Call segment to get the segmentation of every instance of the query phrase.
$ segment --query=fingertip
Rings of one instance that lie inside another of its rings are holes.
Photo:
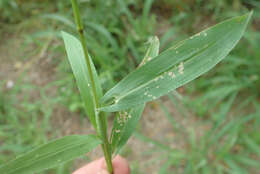
[[[119,155],[117,155],[113,160],[113,164],[118,165],[128,166],[128,164],[127,160]]]
[[[105,170],[101,170],[103,171],[100,171],[96,174],[110,174]]]
[[[74,172],[72,173],[75,174],[95,174],[99,172],[102,167],[102,166],[104,159],[105,158],[103,158],[93,161],[90,163],[82,167]]]
[[[127,160],[119,155],[117,155],[112,161],[113,168],[114,174],[130,174],[130,170]],[[104,158],[101,161],[101,168],[106,170],[107,168],[106,162]]]
[[[114,158],[113,162],[113,166],[114,172],[116,174],[130,174],[130,169],[128,163],[126,159],[118,155]]]

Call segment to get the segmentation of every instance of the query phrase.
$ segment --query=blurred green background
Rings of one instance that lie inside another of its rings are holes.
[[[163,174],[170,174],[174,173],[183,174],[259,174],[260,168],[260,0],[254,0],[114,0],[80,0],[81,11],[86,29],[86,39],[91,54],[97,67],[102,84],[105,90],[109,89],[139,64],[144,54],[150,36],[156,35],[160,37],[161,51],[190,36],[206,28],[231,17],[244,14],[250,10],[254,10],[253,18],[243,38],[231,53],[211,71],[167,96],[148,104],[143,117],[134,136],[120,154],[128,159],[132,170],[132,174],[154,173]],[[50,139],[76,133],[94,133],[85,115],[78,91],[66,57],[64,48],[59,31],[64,30],[76,34],[71,7],[70,0],[0,0],[0,155],[0,164],[13,158]],[[67,174],[88,161],[98,158],[103,154],[98,149],[79,160],[62,165],[55,169],[44,172],[41,174]]]

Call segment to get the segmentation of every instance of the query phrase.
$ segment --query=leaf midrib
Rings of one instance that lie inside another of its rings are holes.
[[[153,82],[155,78],[157,78],[162,75],[166,72],[167,72],[171,69],[172,69],[174,65],[173,66],[169,68],[163,72],[154,77],[154,78],[139,86],[138,87],[131,90],[127,93],[123,95],[120,97],[116,98],[118,101],[118,103],[125,97],[136,91],[140,90],[139,89],[144,87],[148,85]],[[202,53],[203,51],[216,43],[218,43],[216,42],[214,43],[210,43],[212,44],[206,45],[208,46],[195,53],[186,59],[187,60],[182,62],[186,62],[188,61],[194,57]],[[175,64],[175,65],[179,63],[179,62]]]

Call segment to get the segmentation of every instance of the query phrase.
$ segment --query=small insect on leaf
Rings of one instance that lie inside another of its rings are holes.
[[[164,95],[173,90],[193,80],[211,69],[224,58],[228,55],[228,54],[235,46],[241,38],[251,17],[252,12],[248,13],[248,14],[230,19],[207,29],[179,43],[175,46],[166,50],[159,55],[131,73],[122,80],[104,95],[102,99],[103,107],[99,109],[101,110],[109,112],[121,111],[152,100]]]

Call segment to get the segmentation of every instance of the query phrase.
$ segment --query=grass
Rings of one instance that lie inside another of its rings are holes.
[[[248,138],[254,134],[254,133],[259,131],[255,123],[258,119],[259,111],[258,106],[256,106],[256,112],[249,114],[234,114],[234,112],[238,110],[232,108],[237,95],[235,93],[228,101],[221,105],[218,112],[214,114],[219,118],[210,118],[206,120],[198,119],[189,127],[184,127],[180,122],[177,128],[176,123],[172,121],[172,117],[169,117],[169,111],[163,105],[159,105],[164,112],[166,117],[172,125],[173,130],[182,137],[181,141],[185,141],[183,143],[186,148],[181,147],[173,149],[162,143],[154,140],[146,136],[139,132],[135,135],[140,140],[150,144],[153,144],[155,149],[160,149],[164,155],[165,160],[167,161],[157,173],[172,173],[172,171],[176,171],[176,173],[233,173],[256,173],[259,169],[259,148],[257,144],[259,144],[259,139],[254,136],[254,138]],[[199,125],[208,125],[209,122],[211,125],[210,129],[202,129],[202,135],[198,135],[198,129],[201,129]],[[173,136],[171,142],[178,138],[178,136]],[[191,115],[189,119],[195,119]],[[172,101],[172,105],[177,104]],[[169,98],[173,97],[170,93]],[[251,130],[248,126],[252,126]],[[185,117],[183,114],[180,116]],[[183,113],[184,112],[180,111],[178,112]]]
[[[258,165],[260,158],[259,151],[260,137],[257,133],[259,129],[259,90],[260,85],[259,78],[259,42],[260,38],[259,25],[259,6],[257,1],[233,1],[213,1],[209,3],[202,1],[194,1],[194,4],[165,0],[161,3],[146,0],[145,3],[138,1],[108,1],[105,5],[100,1],[83,2],[81,10],[85,10],[84,15],[85,26],[87,27],[87,38],[90,44],[88,45],[97,65],[102,84],[108,89],[129,72],[140,62],[146,46],[142,44],[148,36],[158,33],[161,38],[161,43],[163,50],[191,33],[195,33],[203,27],[239,13],[240,14],[247,8],[255,7],[255,15],[252,27],[243,40],[236,48],[229,57],[214,70],[207,74],[205,78],[201,78],[186,87],[181,101],[175,97],[169,96],[175,107],[180,108],[184,118],[190,120],[186,112],[191,112],[201,124],[212,124],[210,130],[199,137],[193,133],[196,129],[185,132],[161,103],[160,107],[166,112],[166,116],[173,125],[173,130],[190,137],[185,141],[187,148],[183,149],[169,149],[167,159],[162,168],[158,173],[163,174],[176,169],[180,173],[256,173],[259,169]],[[60,132],[53,133],[49,118],[53,115],[53,110],[57,103],[68,106],[71,112],[83,113],[83,107],[75,86],[71,82],[73,78],[66,61],[61,62],[56,58],[65,54],[61,44],[58,40],[60,36],[54,31],[70,26],[72,13],[69,9],[69,2],[45,1],[37,4],[32,1],[22,4],[21,13],[12,13],[17,8],[8,1],[1,1],[0,9],[4,9],[0,15],[1,23],[5,23],[6,30],[2,29],[1,33],[5,33],[10,28],[14,26],[20,26],[20,32],[32,27],[35,23],[45,32],[32,31],[26,34],[27,41],[41,48],[45,45],[37,41],[42,38],[50,37],[54,38],[49,52],[55,52],[51,61],[58,68],[58,75],[62,80],[56,81],[43,88],[32,84],[16,83],[15,87],[10,90],[6,91],[6,81],[1,81],[0,108],[0,163],[9,159],[18,153],[25,152],[33,146],[46,142],[50,135],[54,137]],[[145,136],[136,135],[142,140],[153,144],[160,149],[164,149],[165,146]],[[33,100],[29,96],[31,90],[40,91],[40,96]],[[47,88],[57,87],[57,94],[49,97]],[[61,173],[68,173],[69,164],[56,169]],[[25,14],[26,9],[35,9],[31,14]],[[136,164],[133,171],[137,173],[140,167]],[[30,22],[26,22],[23,18],[28,17]],[[160,30],[167,31],[163,36]],[[19,5],[21,1],[12,1]],[[24,96],[17,100],[18,95]],[[76,30],[71,26],[71,32]]]
[[[0,121],[1,125],[0,132],[1,146],[0,151],[1,155],[0,159],[0,163],[2,163],[13,158],[14,155],[19,154],[26,152],[34,147],[47,142],[49,138],[59,136],[59,132],[53,130],[50,124],[50,119],[53,114],[54,106],[57,102],[57,97],[56,99],[50,98],[46,92],[46,88],[43,89],[33,85],[17,82],[12,89],[6,90],[5,86],[1,83],[1,90],[6,92],[1,93],[0,112]],[[68,168],[61,167],[55,171],[63,171],[67,170],[68,173]],[[39,96],[35,98],[35,95],[39,95]],[[37,94],[35,93],[40,92]]]

